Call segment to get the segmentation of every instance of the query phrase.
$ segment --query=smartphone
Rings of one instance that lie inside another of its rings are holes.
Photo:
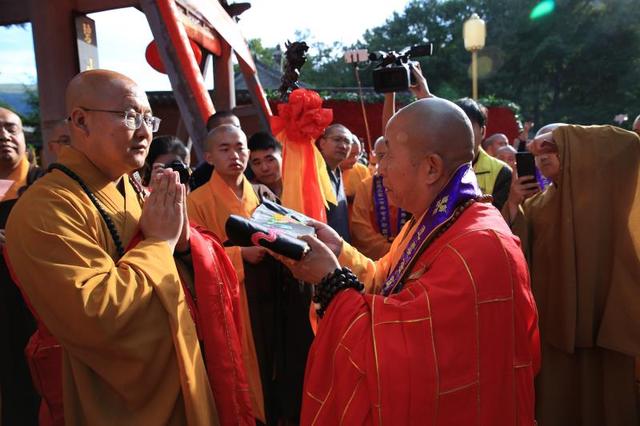
[[[535,173],[536,169],[534,157],[530,152],[516,152],[516,161],[517,171],[518,177],[529,176],[535,179]]]

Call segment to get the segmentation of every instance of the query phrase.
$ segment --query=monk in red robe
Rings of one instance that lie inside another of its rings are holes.
[[[375,263],[357,252],[325,225],[315,223],[318,237],[305,237],[312,250],[300,262],[288,264],[296,277],[317,284],[314,301],[322,319],[309,356],[305,378],[301,424],[492,425],[534,425],[534,376],[539,367],[539,344],[536,309],[530,289],[528,272],[518,239],[512,235],[498,211],[481,196],[471,165],[473,154],[472,126],[462,110],[447,100],[432,98],[418,101],[400,110],[386,127],[387,153],[379,165],[390,200],[414,216],[394,241],[388,254]]]

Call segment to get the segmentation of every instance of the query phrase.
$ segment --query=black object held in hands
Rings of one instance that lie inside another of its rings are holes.
[[[276,253],[295,260],[301,260],[310,249],[307,243],[301,240],[288,236],[239,216],[232,215],[226,220],[225,229],[229,241],[225,243],[225,247],[229,245],[246,247],[257,246],[261,246],[269,249]]]

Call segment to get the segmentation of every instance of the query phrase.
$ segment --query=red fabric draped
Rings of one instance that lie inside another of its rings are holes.
[[[310,352],[306,370],[301,421],[302,425],[352,424],[532,426],[534,422],[534,395],[533,378],[539,367],[540,353],[536,309],[530,289],[527,267],[517,238],[513,237],[498,211],[491,206],[476,203],[465,211],[456,222],[421,255],[410,273],[403,290],[387,298],[346,290],[337,295],[328,308]]]

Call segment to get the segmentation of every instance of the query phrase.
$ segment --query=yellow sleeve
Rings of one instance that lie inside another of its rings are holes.
[[[184,299],[171,249],[165,241],[144,239],[116,262],[103,248],[105,239],[110,237],[95,208],[85,204],[73,193],[34,188],[30,196],[22,198],[14,208],[6,227],[7,252],[10,262],[21,287],[41,319],[61,343],[66,351],[100,376],[129,403],[142,404],[149,398],[148,391],[132,385],[142,382],[156,383],[171,375],[165,370],[174,352],[166,306],[173,306],[176,311],[184,308]],[[30,202],[35,200],[48,208],[33,211]],[[120,371],[113,371],[113,356],[118,356]]]
[[[194,223],[203,227],[208,228],[206,219],[201,208],[200,208],[195,196],[193,195],[196,193],[191,193],[187,198],[187,213],[190,221]]]
[[[370,181],[368,180],[360,183],[357,188],[355,196],[351,218],[351,233],[353,245],[365,255],[373,259],[380,258],[389,251],[391,244],[383,235],[376,231],[371,222],[371,210],[372,198]]]

